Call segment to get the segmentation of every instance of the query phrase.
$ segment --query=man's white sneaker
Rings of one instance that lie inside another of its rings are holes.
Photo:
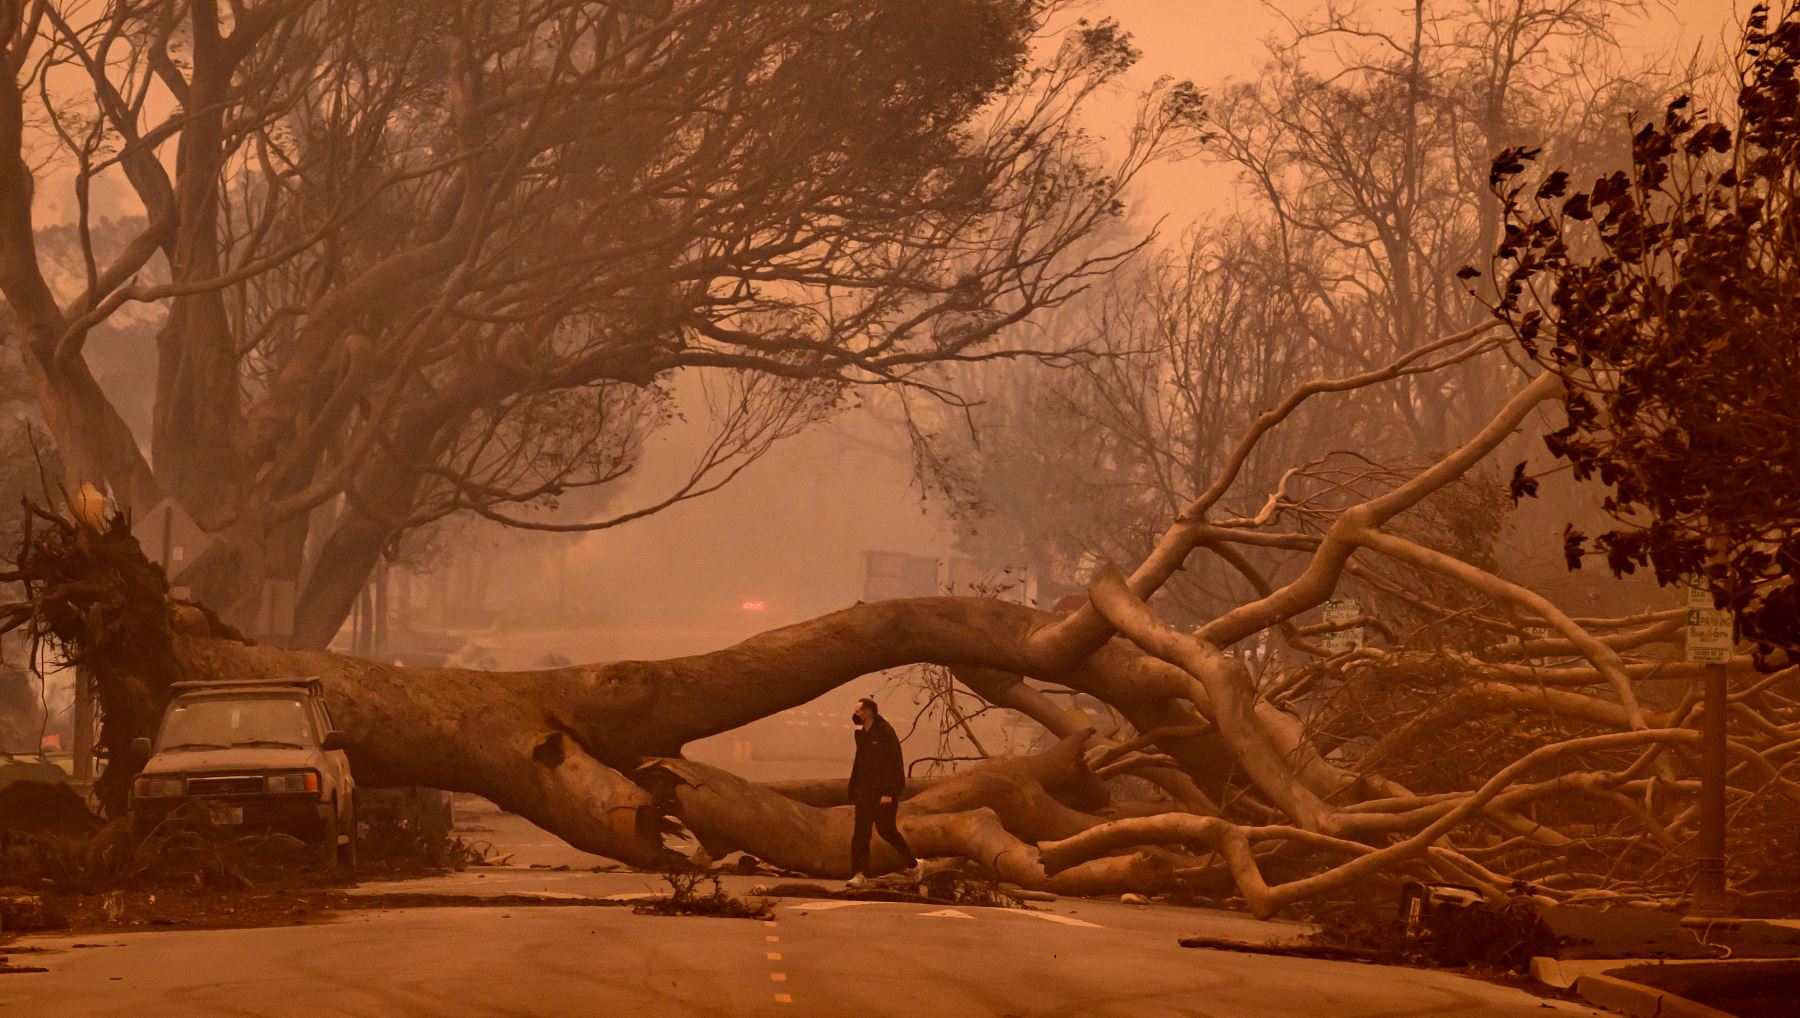
[[[906,877],[908,881],[915,884],[923,881],[925,873],[925,869],[923,861],[919,859],[906,873]]]
[[[856,873],[845,884],[846,890],[857,890],[866,886],[868,881],[865,875],[861,873]]]

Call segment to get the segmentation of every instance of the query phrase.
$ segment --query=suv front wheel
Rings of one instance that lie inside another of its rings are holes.
[[[355,874],[358,858],[359,824],[357,814],[356,798],[353,792],[349,797],[349,807],[346,811],[347,828],[341,832],[347,836],[338,855],[339,861],[351,876]]]
[[[338,844],[339,822],[337,800],[334,793],[331,803],[331,808],[321,823],[319,834],[319,843],[316,847],[317,860],[323,873],[331,873],[336,869],[338,860]]]

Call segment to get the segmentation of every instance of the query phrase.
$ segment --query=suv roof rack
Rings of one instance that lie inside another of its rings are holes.
[[[169,687],[174,694],[216,691],[222,692],[247,690],[256,688],[271,689],[284,689],[303,688],[311,694],[322,696],[324,692],[322,681],[316,677],[288,677],[282,678],[215,680],[189,680],[173,682]]]

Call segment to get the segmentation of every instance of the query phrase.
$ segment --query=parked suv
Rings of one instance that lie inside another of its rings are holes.
[[[141,738],[134,747],[150,759],[132,785],[131,808],[134,829],[144,837],[174,813],[247,831],[286,833],[310,844],[325,868],[355,864],[357,826],[354,782],[343,748],[343,735],[333,727],[321,684],[315,679],[176,682],[154,745]]]

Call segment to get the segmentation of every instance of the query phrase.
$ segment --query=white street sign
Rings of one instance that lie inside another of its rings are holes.
[[[1339,654],[1360,649],[1364,643],[1364,628],[1359,625],[1320,634],[1319,643],[1328,653]],[[1323,622],[1328,625],[1345,623],[1364,615],[1360,600],[1349,598],[1336,598],[1326,601],[1322,606]]]
[[[134,522],[132,531],[146,557],[162,565],[169,577],[174,578],[208,549],[215,539],[201,528],[173,499],[166,498]]]
[[[1730,661],[1734,644],[1733,637],[1733,618],[1730,612],[1714,610],[1690,609],[1687,614],[1687,661],[1696,663],[1723,664]]]
[[[1732,612],[1714,609],[1711,593],[1697,576],[1685,577],[1686,608],[1686,660],[1691,663],[1724,664],[1730,661],[1734,645],[1734,621]]]
[[[1702,577],[1691,574],[1683,577],[1682,586],[1685,597],[1684,606],[1689,609],[1714,610],[1713,596]]]

